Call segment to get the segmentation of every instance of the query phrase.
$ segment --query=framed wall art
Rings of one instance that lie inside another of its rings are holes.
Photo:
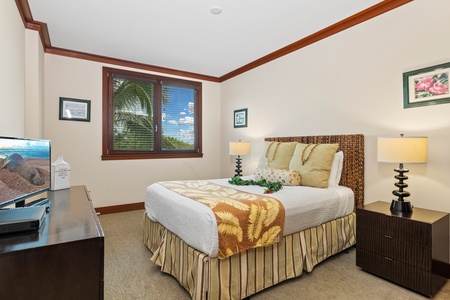
[[[247,109],[241,109],[239,110],[235,110],[234,113],[234,128],[247,127],[248,123],[248,113]]]
[[[450,63],[445,63],[443,64],[437,65],[412,71],[403,73],[403,84],[404,108],[408,108],[446,103],[450,103],[449,84]]]
[[[90,110],[91,100],[85,100],[68,98],[60,97],[59,120],[63,120],[80,121],[90,122]]]

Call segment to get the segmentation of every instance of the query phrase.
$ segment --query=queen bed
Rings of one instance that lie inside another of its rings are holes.
[[[161,271],[173,275],[194,299],[242,299],[285,280],[300,276],[304,271],[311,272],[315,266],[327,258],[348,248],[355,244],[355,209],[364,205],[364,135],[348,135],[282,137],[266,138],[265,164],[276,162],[271,160],[276,155],[292,166],[292,162],[296,156],[304,163],[308,160],[308,155],[314,159],[318,155],[320,147],[335,146],[331,151],[342,153],[340,180],[334,185],[327,179],[327,188],[318,188],[308,182],[309,175],[302,174],[302,180],[308,186],[286,185],[279,191],[270,195],[264,194],[261,186],[231,186],[227,179],[195,181],[177,181],[156,183],[147,188],[146,195],[144,225],[144,243],[153,254],[151,260],[161,267]],[[231,200],[251,196],[260,197],[263,201],[272,203],[273,196],[283,209],[283,222],[272,242],[261,246],[252,245],[245,247],[239,246],[237,251],[229,252],[223,250],[223,242],[217,232],[222,224],[209,206],[205,205],[205,199],[210,199],[210,195],[202,194],[206,190],[213,190],[214,194],[225,195]],[[333,155],[327,175],[331,178],[335,172],[336,155]],[[285,154],[282,146],[290,147],[298,152]]]

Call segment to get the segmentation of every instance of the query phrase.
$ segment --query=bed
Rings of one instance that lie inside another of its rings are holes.
[[[291,278],[299,277],[304,271],[311,272],[315,266],[327,258],[356,244],[356,208],[363,207],[364,201],[364,136],[360,134],[343,135],[280,137],[265,138],[266,143],[288,143],[293,142],[305,144],[338,144],[338,151],[342,151],[344,158],[339,186],[320,190],[324,193],[340,194],[342,199],[347,199],[347,204],[340,204],[319,224],[310,223],[292,226],[292,220],[302,219],[302,217],[292,217],[290,209],[286,209],[286,219],[284,234],[274,243],[266,246],[251,248],[219,259],[216,247],[210,246],[217,243],[210,235],[211,227],[198,225],[197,217],[187,220],[185,215],[191,215],[195,213],[186,213],[188,208],[184,207],[178,210],[185,213],[177,214],[175,209],[165,207],[167,202],[185,197],[166,190],[164,185],[155,184],[147,188],[145,209],[143,242],[153,254],[151,260],[160,267],[162,272],[172,274],[194,299],[243,299],[276,284]],[[159,210],[170,211],[170,220],[159,219],[156,198],[166,198]],[[187,228],[186,232],[197,230],[191,238],[171,224],[184,222],[186,223],[179,227]],[[289,192],[291,187],[284,187],[280,193],[272,196],[284,198]],[[213,184],[226,185],[226,180],[211,180]],[[197,208],[204,210],[209,208],[200,203]],[[346,193],[346,189],[351,191],[351,198]],[[250,193],[259,187],[250,187]],[[348,199],[352,201],[349,210]],[[197,241],[200,236],[206,239]],[[322,219],[314,218],[315,222]],[[243,189],[236,186],[237,190]]]

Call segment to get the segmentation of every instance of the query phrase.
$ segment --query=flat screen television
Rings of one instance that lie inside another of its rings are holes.
[[[23,206],[27,198],[43,193],[50,189],[51,175],[51,142],[47,140],[6,137],[0,137],[0,208],[14,204],[17,206]]]

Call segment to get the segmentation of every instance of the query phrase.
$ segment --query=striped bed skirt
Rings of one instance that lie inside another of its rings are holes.
[[[286,236],[278,243],[264,247],[251,249],[224,259],[213,258],[189,246],[177,236],[158,223],[154,222],[145,214],[144,219],[144,243],[153,254],[151,260],[160,267],[162,272],[170,274],[176,278],[195,300],[213,300],[242,299],[283,281],[300,276],[304,271],[311,272],[315,266],[327,258],[352,246],[356,243],[356,213],[346,216],[303,231]]]

